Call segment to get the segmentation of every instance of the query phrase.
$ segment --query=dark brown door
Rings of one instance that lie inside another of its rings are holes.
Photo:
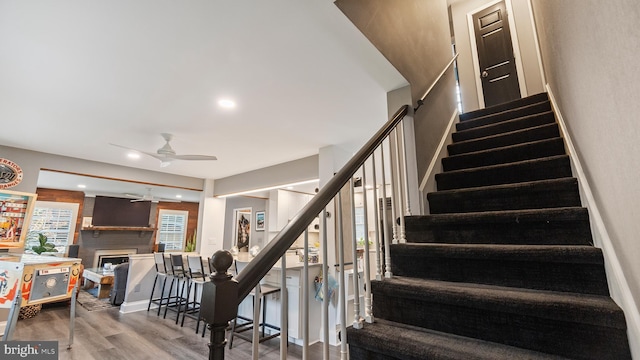
[[[503,1],[473,15],[474,26],[485,106],[490,106],[521,98],[517,76],[506,10],[504,1]]]

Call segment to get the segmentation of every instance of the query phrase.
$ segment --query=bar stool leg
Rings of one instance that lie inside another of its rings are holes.
[[[173,278],[172,277],[168,295],[167,296],[167,304],[166,304],[164,313],[163,318],[166,318],[168,308],[170,305],[172,297],[173,286],[176,279],[177,278]],[[176,295],[175,297],[177,301],[177,285],[176,287]]]
[[[157,316],[159,316],[161,311],[164,300],[169,301],[169,299],[164,297],[165,292],[164,292],[166,287],[167,277],[164,277],[164,278],[161,290],[160,299],[157,314]]]

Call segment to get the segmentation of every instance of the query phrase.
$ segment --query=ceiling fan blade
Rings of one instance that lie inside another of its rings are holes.
[[[169,157],[173,159],[182,160],[217,160],[217,156],[199,155],[171,155],[167,157]]]
[[[154,153],[148,152],[141,150],[121,145],[110,143],[109,142],[110,145],[121,148],[138,152],[152,157],[157,159],[161,161],[170,161],[166,155],[161,155]]]

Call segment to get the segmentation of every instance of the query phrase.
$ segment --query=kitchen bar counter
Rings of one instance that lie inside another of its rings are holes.
[[[321,263],[309,263],[307,278],[304,274],[304,263],[300,262],[297,255],[288,255],[286,261],[285,277],[288,300],[288,337],[290,342],[301,345],[304,324],[305,322],[302,315],[302,308],[304,297],[304,293],[308,293],[309,303],[309,343],[312,344],[320,340],[321,316],[322,302],[315,299],[315,279],[321,272]],[[280,327],[281,300],[279,292],[268,296],[266,316],[267,323]],[[271,269],[263,279],[263,283],[278,287],[281,287],[282,267],[279,260]],[[253,299],[249,295],[241,303],[238,309],[239,315],[251,318],[253,314]],[[236,258],[239,272],[252,258],[246,253],[240,253]]]

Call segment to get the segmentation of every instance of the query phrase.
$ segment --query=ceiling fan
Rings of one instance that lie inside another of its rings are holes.
[[[143,195],[131,194],[123,194],[126,196],[130,198],[134,198],[130,202],[150,201],[154,203],[157,203],[161,201],[164,202],[181,202],[180,200],[168,198],[157,197],[152,194],[152,188],[147,188],[147,193]]]
[[[152,152],[148,152],[137,149],[115,144],[111,143],[109,144],[111,145],[122,148],[136,151],[141,153],[155,158],[161,161],[161,167],[165,167],[170,165],[171,161],[176,160],[217,160],[217,156],[205,155],[179,155],[174,151],[169,142],[173,139],[173,135],[168,133],[161,133],[160,135],[162,136],[166,143],[154,153]]]

